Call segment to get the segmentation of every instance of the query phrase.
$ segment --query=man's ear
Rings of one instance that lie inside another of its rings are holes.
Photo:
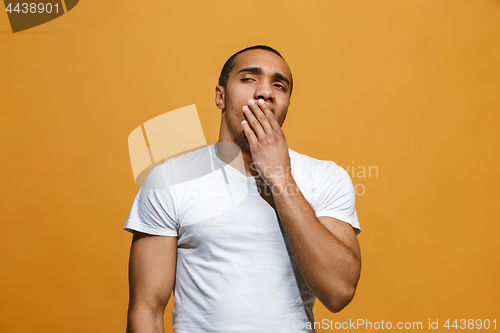
[[[217,85],[216,88],[216,95],[215,102],[218,108],[222,110],[225,108],[225,90],[223,86]]]

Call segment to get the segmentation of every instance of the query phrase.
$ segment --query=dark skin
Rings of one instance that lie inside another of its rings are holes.
[[[265,50],[251,50],[236,56],[235,65],[229,76],[227,89],[218,85],[216,92],[216,103],[223,111],[219,142],[232,142],[240,146],[244,164],[240,171],[247,175],[259,175],[272,191],[272,202],[278,213],[300,271],[307,285],[330,311],[337,312],[344,308],[353,298],[360,275],[361,257],[359,245],[353,228],[347,223],[331,217],[316,217],[313,210],[300,191],[292,176],[287,143],[282,127],[290,102],[290,88],[291,72],[285,61],[273,53]],[[245,136],[245,141],[239,136],[240,128]]]

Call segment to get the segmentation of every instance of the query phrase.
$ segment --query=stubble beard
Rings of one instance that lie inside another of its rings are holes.
[[[242,151],[250,152],[250,145],[248,139],[245,134],[243,130],[239,131],[236,129],[239,127],[238,112],[232,103],[228,95],[226,93],[226,107],[224,111],[226,113],[226,117],[228,128],[235,144],[239,146]]]

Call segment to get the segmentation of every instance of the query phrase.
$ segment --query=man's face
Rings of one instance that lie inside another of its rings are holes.
[[[243,106],[248,105],[249,100],[263,99],[273,113],[281,127],[284,122],[290,101],[290,92],[291,72],[285,61],[277,55],[269,51],[258,49],[254,49],[239,54],[234,61],[234,66],[229,75],[226,89],[217,85],[216,105],[223,110],[221,128],[221,137],[229,134],[233,142],[237,144],[244,151],[250,151],[250,146],[242,127],[241,122],[246,119],[243,113]]]

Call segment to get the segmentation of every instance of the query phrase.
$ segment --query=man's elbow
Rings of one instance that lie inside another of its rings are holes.
[[[352,301],[357,287],[353,287],[347,287],[342,289],[344,290],[339,291],[333,295],[329,296],[323,303],[328,310],[333,313],[338,313],[348,305]]]

